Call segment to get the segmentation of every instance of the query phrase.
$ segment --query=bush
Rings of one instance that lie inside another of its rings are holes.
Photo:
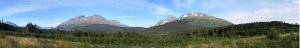
[[[267,38],[270,39],[279,39],[280,37],[278,32],[270,32],[268,33],[267,34]]]
[[[30,32],[38,32],[39,29],[38,29],[37,25],[33,25],[32,23],[28,23],[26,26],[26,30]]]

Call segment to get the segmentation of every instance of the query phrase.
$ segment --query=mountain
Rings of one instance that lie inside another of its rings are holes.
[[[172,22],[178,19],[177,18],[176,16],[169,15],[171,16],[166,17],[168,18],[162,19],[154,26],[162,25],[166,23]]]
[[[122,27],[116,26],[105,24],[91,24],[93,25],[79,26],[78,26],[73,29],[77,30],[81,30],[86,31],[84,30],[91,31],[110,31],[123,30],[145,30],[145,28],[141,27]]]
[[[126,29],[128,27],[122,27],[116,26],[105,24],[94,24],[90,25],[82,26],[77,26],[73,29],[78,30],[82,30],[95,31],[107,31],[120,30]]]
[[[234,24],[230,22],[223,19],[208,15],[204,13],[192,12],[193,13],[188,13],[184,15],[183,15],[179,18],[176,20],[175,21],[166,23],[161,25],[155,26],[152,27],[147,29],[147,30],[160,31],[172,32],[177,31],[186,31],[198,29],[209,28],[221,27],[222,26],[232,25]]]
[[[11,25],[15,27],[19,27],[19,26],[12,22],[7,21],[3,23],[10,25]]]
[[[79,17],[72,18],[58,25],[56,28],[63,30],[69,30],[80,29],[84,29],[91,30],[95,28],[96,30],[96,28],[99,29],[107,29],[105,28],[109,29],[112,29],[116,27],[120,27],[122,28],[129,27],[129,26],[122,24],[118,21],[116,20],[109,20],[99,15],[95,15],[87,16],[81,15],[83,16],[77,16]]]
[[[145,30],[147,28],[141,27],[131,27],[126,29],[133,30]]]

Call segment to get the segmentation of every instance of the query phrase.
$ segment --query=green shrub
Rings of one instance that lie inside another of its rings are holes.
[[[279,39],[280,37],[278,32],[270,32],[268,33],[267,34],[267,38],[270,39]]]
[[[39,29],[38,29],[37,25],[31,24],[33,23],[28,23],[26,26],[26,30],[30,32],[38,32]]]

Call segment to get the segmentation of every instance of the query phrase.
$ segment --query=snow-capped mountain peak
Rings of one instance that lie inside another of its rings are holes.
[[[176,16],[169,15],[171,16],[169,16],[166,18],[160,20],[155,26],[162,25],[167,23],[172,22],[178,19],[177,18]]]
[[[190,13],[188,13],[182,16],[181,16],[179,20],[186,18],[192,18],[197,17],[201,17],[208,16],[204,13],[194,12]]]

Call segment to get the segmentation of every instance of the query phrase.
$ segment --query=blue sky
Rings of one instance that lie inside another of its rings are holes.
[[[122,23],[130,26],[141,27],[148,27],[153,25],[157,23],[161,19],[169,15],[174,15],[178,17],[186,13],[193,12],[201,12],[217,17],[227,20],[236,24],[242,23],[246,23],[258,21],[283,21],[291,23],[299,23],[299,0],[225,0],[169,0],[0,0],[0,17],[7,21],[15,22],[18,25],[23,26],[27,24],[28,22],[32,22],[43,27],[54,27],[63,22],[71,18],[81,15],[96,15],[94,14],[101,15],[108,19],[121,21]]]

